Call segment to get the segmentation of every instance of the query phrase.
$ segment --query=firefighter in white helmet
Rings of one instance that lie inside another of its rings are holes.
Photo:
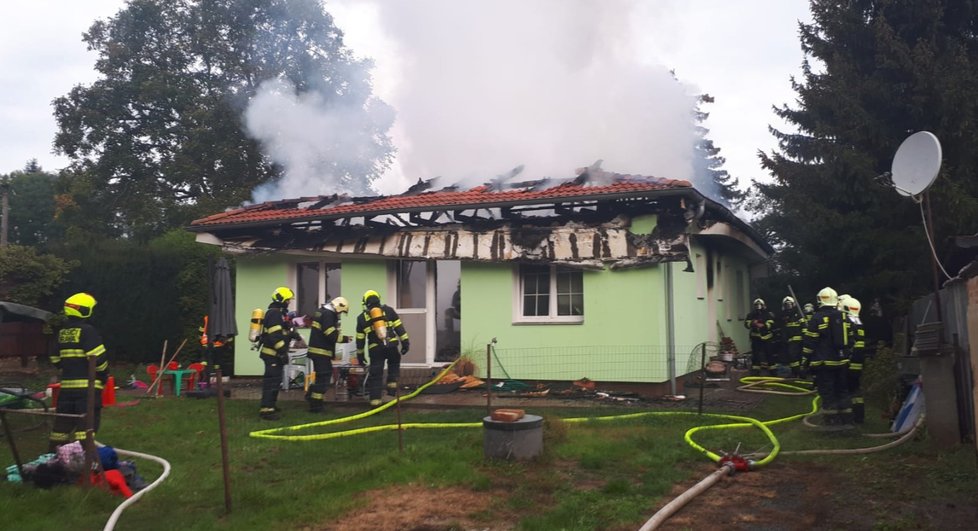
[[[751,375],[757,375],[763,372],[765,375],[769,374],[771,363],[771,357],[774,346],[774,331],[775,319],[772,313],[768,311],[764,299],[756,298],[752,304],[752,309],[745,318],[744,325],[748,330],[751,343]]]
[[[340,314],[349,312],[349,304],[346,298],[340,296],[335,298],[323,305],[316,311],[312,320],[309,341],[308,355],[313,365],[314,379],[306,396],[310,412],[319,413],[324,412],[324,398],[326,390],[333,372],[332,361],[337,359],[336,344],[349,342],[351,338],[347,336],[340,336]]]
[[[805,318],[793,297],[787,295],[782,301],[782,308],[777,320],[780,333],[780,340],[781,356],[778,362],[789,368],[792,377],[798,378],[800,374],[803,331]]]
[[[852,402],[852,421],[857,424],[863,424],[865,417],[865,407],[861,389],[861,378],[865,362],[869,354],[866,347],[865,330],[859,316],[861,308],[860,302],[852,296],[845,300],[846,317],[849,323],[850,352],[847,377],[847,388]]]
[[[410,346],[409,337],[396,311],[386,304],[382,304],[379,293],[374,290],[367,290],[363,297],[363,311],[357,316],[356,341],[356,352],[358,360],[361,364],[367,364],[366,355],[369,355],[368,388],[371,408],[382,405],[383,377],[385,363],[387,367],[387,395],[396,396],[400,367],[400,358],[408,353]]]
[[[803,342],[803,354],[809,367],[815,378],[815,385],[821,400],[824,424],[830,426],[846,425],[851,423],[851,410],[848,392],[848,361],[845,356],[845,349],[848,343],[842,313],[837,309],[838,295],[834,289],[827,287],[818,292],[818,308],[807,325]]]

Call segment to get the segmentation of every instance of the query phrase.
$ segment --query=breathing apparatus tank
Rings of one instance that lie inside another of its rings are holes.
[[[250,342],[257,342],[261,334],[262,324],[264,312],[261,308],[257,308],[252,311],[251,316],[248,336]]]
[[[383,309],[377,305],[368,310],[368,314],[371,319],[371,325],[375,334],[378,339],[386,344],[387,340],[387,329],[385,315]]]

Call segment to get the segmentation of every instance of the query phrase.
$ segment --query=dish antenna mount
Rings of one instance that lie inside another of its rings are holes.
[[[935,135],[927,131],[920,131],[909,136],[902,142],[893,158],[891,175],[892,183],[897,192],[905,196],[916,196],[927,190],[935,180],[940,170],[942,158],[942,151],[940,143]]]

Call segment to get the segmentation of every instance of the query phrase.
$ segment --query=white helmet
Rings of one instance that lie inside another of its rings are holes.
[[[806,314],[810,314],[814,312],[814,308],[813,304],[809,303],[806,303],[803,307],[803,312]]]
[[[861,309],[861,303],[856,299],[852,297],[848,297],[845,301],[846,310],[854,317],[858,317]]]
[[[333,299],[330,302],[334,310],[338,313],[348,313],[349,309],[349,304],[346,298],[340,296]]]
[[[827,306],[836,307],[839,302],[839,298],[837,292],[833,289],[829,287],[826,287],[818,292],[817,297],[820,306]]]
[[[782,301],[782,307],[786,308],[790,308],[796,306],[796,302],[793,297],[790,296],[786,296]]]
[[[755,308],[759,308],[763,309],[767,307],[763,299],[759,298],[758,298],[753,301],[752,306]]]
[[[850,297],[850,295],[846,294],[842,294],[838,296],[838,299],[837,308],[844,311],[846,308],[846,302]]]

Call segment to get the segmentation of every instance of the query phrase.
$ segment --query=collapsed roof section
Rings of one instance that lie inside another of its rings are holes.
[[[198,241],[217,244],[232,252],[291,252],[414,259],[439,259],[481,261],[555,262],[586,268],[618,268],[669,261],[688,261],[689,224],[695,223],[698,231],[719,223],[732,226],[763,260],[772,250],[754,231],[725,208],[699,194],[688,181],[611,173],[593,167],[581,170],[575,179],[548,179],[511,183],[499,180],[463,191],[454,186],[436,188],[438,180],[420,181],[401,195],[358,197],[339,195],[309,197],[251,205],[195,220],[188,229],[198,234]],[[637,234],[631,225],[634,217],[656,215],[655,227],[649,234]]]

